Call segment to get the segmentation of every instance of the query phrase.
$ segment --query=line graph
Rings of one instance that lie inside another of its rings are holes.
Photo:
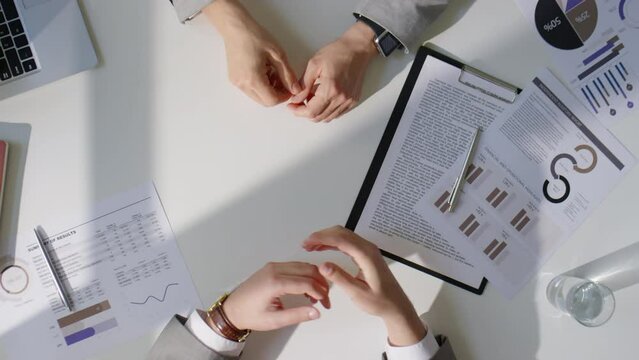
[[[150,295],[142,302],[130,302],[130,304],[139,305],[145,305],[150,299],[154,299],[159,302],[162,303],[165,301],[166,297],[169,287],[173,286],[177,286],[180,284],[178,283],[171,283],[167,285],[166,286],[164,292],[164,293],[161,299],[154,296],[155,295]]]

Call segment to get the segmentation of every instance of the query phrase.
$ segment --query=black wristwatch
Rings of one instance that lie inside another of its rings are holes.
[[[382,56],[387,57],[395,50],[403,47],[400,41],[387,30],[375,22],[359,14],[354,14],[358,21],[362,22],[367,25],[373,30],[376,35],[374,42],[379,52]]]

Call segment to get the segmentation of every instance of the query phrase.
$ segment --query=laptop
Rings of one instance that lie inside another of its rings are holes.
[[[0,0],[0,100],[46,84],[96,66],[97,58],[81,12],[77,0]]]

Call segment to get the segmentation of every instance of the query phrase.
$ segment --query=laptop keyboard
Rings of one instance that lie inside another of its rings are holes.
[[[0,83],[15,79],[38,70],[38,64],[17,9],[14,0],[0,0]]]

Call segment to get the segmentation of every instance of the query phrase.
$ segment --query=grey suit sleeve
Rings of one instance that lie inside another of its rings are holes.
[[[431,360],[456,360],[456,357],[453,351],[452,346],[449,340],[444,336],[436,336],[437,341],[440,345],[440,348],[436,354]]]
[[[177,14],[179,20],[183,23],[191,19],[200,13],[203,9],[215,0],[171,0],[172,4],[173,4]]]
[[[146,360],[176,360],[180,359],[189,360],[235,360],[240,358],[225,357],[218,354],[204,345],[193,335],[189,331],[185,326],[186,318],[176,315],[168,323],[153,346]]]
[[[428,360],[456,360],[456,357],[453,351],[450,341],[444,336],[439,335],[435,337],[440,347],[435,356]],[[382,360],[388,360],[385,352],[382,356]],[[396,360],[395,358],[390,360]]]
[[[435,21],[448,4],[448,0],[361,0],[356,9],[355,12],[362,15],[383,27],[396,37],[406,48],[410,49],[417,44],[419,37],[430,24]]]

